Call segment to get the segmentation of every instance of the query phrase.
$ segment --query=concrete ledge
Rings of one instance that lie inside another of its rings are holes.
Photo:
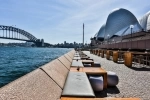
[[[75,50],[74,52],[73,50],[68,53],[67,53],[72,59],[74,56]]]
[[[67,76],[69,71],[58,59],[57,59],[53,60],[53,61],[42,66],[41,69],[43,69],[56,83],[63,89],[66,79]]]
[[[71,50],[73,51],[69,51],[74,55],[76,51],[75,50]]]
[[[0,89],[0,99],[3,100],[34,100],[56,100],[60,97],[62,90],[46,73],[40,69],[37,69],[26,75],[12,82],[5,86]]]
[[[71,62],[72,62],[72,58],[70,57],[66,54],[64,56]]]
[[[71,62],[63,55],[64,56],[59,57],[58,60],[64,65],[65,65],[66,68],[70,69]]]
[[[68,55],[71,59],[72,59],[74,55],[70,52],[66,54]]]

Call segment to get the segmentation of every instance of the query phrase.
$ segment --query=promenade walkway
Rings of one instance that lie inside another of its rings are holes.
[[[122,98],[127,97],[125,98],[133,97],[137,97],[142,99],[140,100],[150,100],[150,66],[148,67],[142,67],[138,66],[132,67],[131,68],[127,67],[123,64],[114,63],[112,60],[107,60],[106,58],[102,58],[98,56],[92,54],[91,55],[89,51],[84,51],[84,53],[88,55],[90,57],[94,59],[94,61],[99,62],[101,62],[100,63],[102,67],[103,68],[108,71],[112,71],[116,73],[119,77],[119,84],[115,87],[109,87],[102,92],[100,92],[96,93],[98,97],[120,97]]]

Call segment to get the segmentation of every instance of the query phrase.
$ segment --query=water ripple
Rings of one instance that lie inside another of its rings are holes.
[[[60,48],[33,48],[15,47],[0,47],[0,87],[1,87],[18,78],[30,72],[44,64],[49,62],[53,60],[70,51],[72,49]]]

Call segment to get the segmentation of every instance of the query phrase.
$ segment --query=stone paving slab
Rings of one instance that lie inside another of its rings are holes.
[[[89,56],[89,57],[94,59],[94,61],[99,62],[100,62],[101,66],[107,71],[112,71],[116,73],[118,75],[119,79],[119,84],[115,87],[108,87],[107,89],[102,92],[95,93],[97,94],[97,97],[119,97],[123,98],[136,97],[141,98],[141,100],[150,100],[150,66],[146,67],[138,66],[134,66],[130,68],[125,66],[126,65],[122,64],[115,63],[111,60],[107,60],[106,58],[102,58],[96,55],[90,54],[90,52],[89,51],[85,51],[83,52]]]

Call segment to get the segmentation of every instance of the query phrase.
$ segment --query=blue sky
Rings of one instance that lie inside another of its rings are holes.
[[[81,43],[82,41],[82,35],[83,29],[82,31],[83,22],[85,25],[85,43],[90,43],[90,38],[94,36],[94,35],[106,21],[107,17],[112,10],[116,8],[124,8],[131,11],[139,20],[146,12],[150,11],[150,5],[149,0],[95,0],[0,0],[0,25],[7,25],[9,26],[16,25],[16,27],[27,31],[32,34],[36,37],[42,39],[42,38],[47,42],[52,44],[63,43],[64,41]],[[0,39],[0,42],[15,42],[8,40]]]

